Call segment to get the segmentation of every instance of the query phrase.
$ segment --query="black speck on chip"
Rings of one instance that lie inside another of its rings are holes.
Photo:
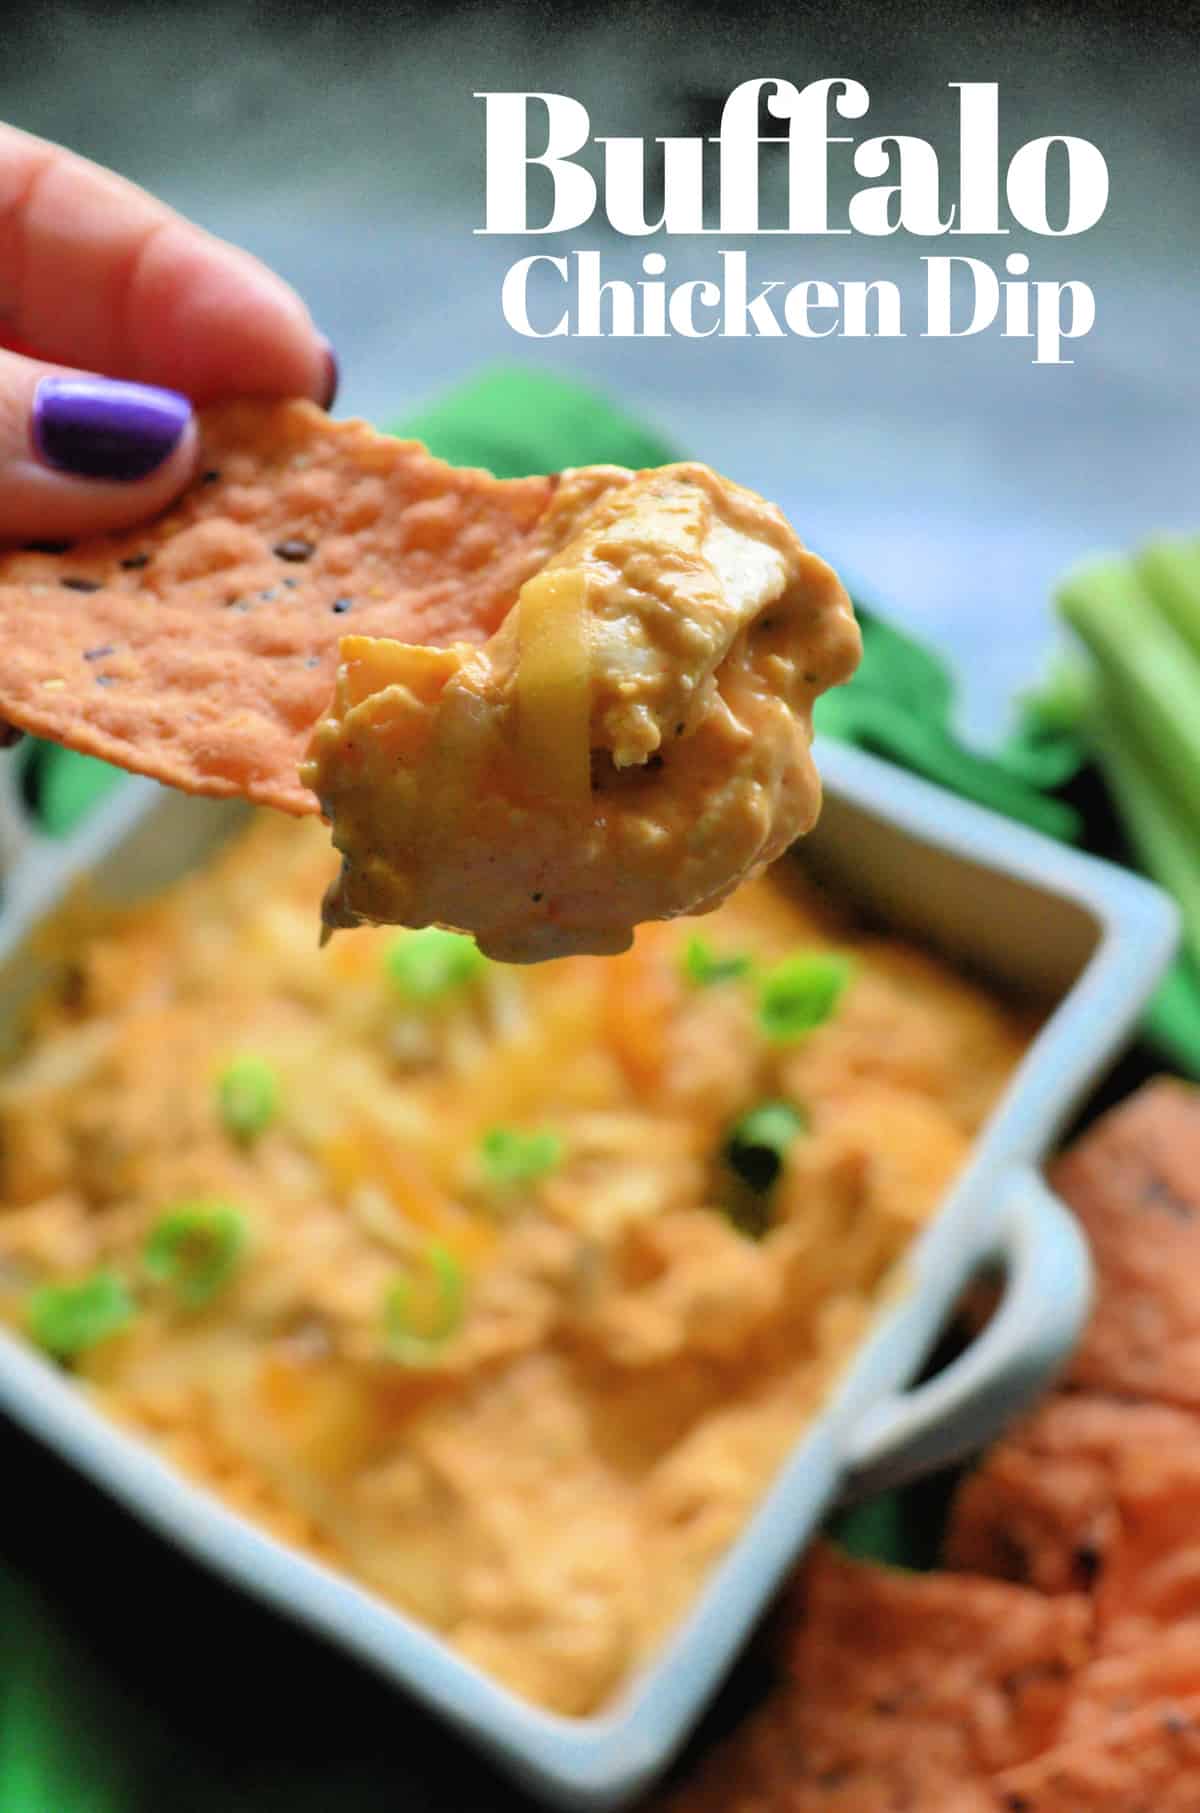
[[[60,579],[60,585],[64,588],[80,593],[90,594],[98,592],[103,589],[102,582],[82,577],[68,576]]]
[[[332,602],[331,610],[336,614],[343,614],[352,608],[353,598],[343,596],[336,599]]]
[[[1187,1221],[1194,1218],[1195,1206],[1181,1196],[1160,1175],[1152,1175],[1147,1180],[1140,1194],[1139,1206],[1167,1213],[1176,1220]]]
[[[257,595],[261,601],[270,601],[278,596],[279,587],[271,587],[260,591]]]
[[[1072,1558],[1073,1570],[1082,1590],[1088,1590],[1094,1586],[1100,1574],[1102,1563],[1101,1553],[1093,1543],[1082,1543],[1076,1547]]]
[[[317,655],[313,654],[308,656],[305,661],[305,667],[308,669],[314,669],[321,665],[321,658]]]
[[[211,468],[205,470],[201,475],[199,482],[203,485],[209,485],[218,481],[221,476],[220,470],[215,468]]]
[[[314,544],[300,537],[289,537],[274,545],[273,551],[277,558],[290,562],[303,562],[309,560],[315,551]]]
[[[115,653],[115,645],[109,644],[102,644],[83,651],[83,659],[90,662],[111,656]]]
[[[117,676],[105,673],[95,675],[95,680],[97,685],[105,687],[110,686],[116,682]]]
[[[294,589],[299,585],[300,581],[294,576],[284,577],[283,584],[287,589]]]
[[[532,902],[536,904],[541,902],[543,898],[543,891],[537,891],[532,893],[530,897]]]
[[[139,570],[145,567],[150,563],[151,555],[147,552],[140,552],[123,558],[120,562],[121,568],[128,571]]]
[[[61,540],[48,540],[35,540],[25,544],[23,551],[53,555],[61,555],[69,551],[73,545],[71,541]]]

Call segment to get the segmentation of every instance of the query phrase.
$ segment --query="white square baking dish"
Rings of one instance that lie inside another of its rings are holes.
[[[1177,941],[1177,913],[1162,892],[1126,872],[1061,847],[858,752],[826,743],[817,750],[827,792],[824,817],[798,857],[890,926],[1051,1005],[1048,1015],[938,1214],[911,1249],[904,1289],[885,1307],[822,1414],[814,1421],[684,1621],[606,1710],[581,1720],[552,1715],[523,1702],[459,1658],[445,1643],[371,1594],[257,1529],[105,1419],[68,1378],[15,1337],[0,1333],[0,1405],[16,1421],[197,1560],[351,1652],[446,1718],[535,1793],[576,1813],[625,1805],[664,1767],[689,1731],[759,1613],[825,1512],[841,1496],[905,1479],[980,1445],[1039,1388],[1069,1350],[1086,1312],[1090,1287],[1086,1250],[1073,1220],[1047,1189],[1037,1168],[1067,1117],[1128,1035]],[[42,976],[25,940],[79,875],[87,873],[97,894],[119,900],[157,889],[203,857],[240,819],[239,807],[176,796],[148,782],[129,781],[68,841],[50,844],[21,825],[9,757],[0,847],[10,858],[0,913],[0,1043],[12,1039],[21,1008]],[[965,1279],[988,1258],[1005,1262],[1008,1282],[999,1312],[964,1354],[929,1382],[910,1388]]]

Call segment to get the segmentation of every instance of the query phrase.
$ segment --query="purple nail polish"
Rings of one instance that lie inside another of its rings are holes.
[[[327,411],[332,408],[337,396],[340,382],[340,370],[338,358],[332,344],[325,335],[320,336],[325,362],[326,382],[320,405]]]
[[[45,464],[77,477],[127,481],[145,478],[163,464],[177,446],[191,417],[191,406],[185,397],[168,389],[89,376],[43,377],[35,393],[31,421],[34,450]]]

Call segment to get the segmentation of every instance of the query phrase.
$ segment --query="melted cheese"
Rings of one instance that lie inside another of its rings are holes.
[[[810,753],[813,699],[852,672],[861,648],[848,597],[830,567],[803,547],[777,508],[698,464],[682,464],[640,474],[609,468],[564,473],[540,524],[530,572],[497,632],[479,649],[394,651],[378,663],[379,691],[369,691],[369,658],[358,644],[346,652],[333,708],[318,730],[302,776],[317,793],[345,862],[323,908],[326,925],[439,923],[472,932],[488,955],[511,961],[624,950],[637,923],[711,909],[815,822],[821,793]]]
[[[586,573],[567,568],[546,571],[524,584],[516,604],[519,654],[516,675],[516,740],[529,794],[577,809],[590,803],[590,640]]]

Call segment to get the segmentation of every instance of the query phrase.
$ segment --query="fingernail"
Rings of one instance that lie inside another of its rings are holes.
[[[129,481],[145,478],[163,464],[177,446],[191,417],[191,407],[184,395],[162,388],[89,376],[47,377],[38,382],[32,413],[32,435],[35,451],[46,464],[71,475],[88,478]]]
[[[327,411],[331,409],[337,397],[340,381],[340,370],[338,358],[332,344],[326,336],[321,335],[320,339],[324,356],[326,381],[321,406]]]

